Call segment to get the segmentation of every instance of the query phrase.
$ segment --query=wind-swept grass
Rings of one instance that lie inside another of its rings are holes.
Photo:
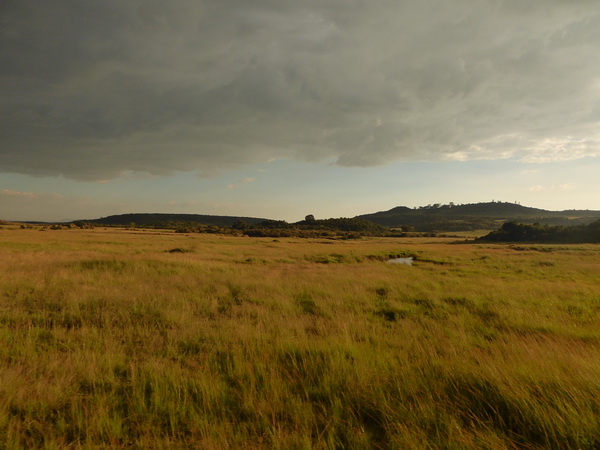
[[[441,239],[366,239],[357,241],[279,240],[126,231],[80,230],[45,231],[4,229],[0,231],[0,444],[9,448],[120,447],[285,448],[598,448],[600,443],[600,248],[592,245],[527,247],[473,244],[454,245]],[[415,255],[414,266],[385,264],[385,255]]]

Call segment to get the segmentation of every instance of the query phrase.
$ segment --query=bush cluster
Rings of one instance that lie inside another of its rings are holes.
[[[595,243],[600,242],[600,219],[588,225],[581,225],[568,227],[562,226],[554,226],[535,224],[532,225],[509,222],[504,223],[500,229],[478,239],[484,241],[511,242],[534,242],[557,243]]]

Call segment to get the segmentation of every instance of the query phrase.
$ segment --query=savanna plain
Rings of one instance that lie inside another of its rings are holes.
[[[600,246],[458,243],[456,238],[371,238],[344,240],[250,238],[126,229],[60,230],[21,229],[9,224],[0,227],[0,447],[7,448],[332,448],[600,448]],[[414,256],[413,266],[385,263],[390,256]]]

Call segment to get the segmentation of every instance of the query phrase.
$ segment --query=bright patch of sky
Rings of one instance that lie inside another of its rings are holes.
[[[168,177],[131,174],[105,182],[74,181],[63,177],[36,177],[12,174],[0,174],[0,210],[4,219],[56,221],[97,218],[109,215],[133,212],[189,213],[272,218],[294,222],[311,213],[319,218],[348,217],[404,206],[412,207],[436,203],[464,203],[496,201],[519,202],[524,205],[553,210],[576,209],[595,209],[600,203],[600,188],[598,178],[598,160],[589,159],[547,164],[526,164],[511,160],[491,161],[487,160],[460,162],[400,163],[370,168],[347,168],[328,163],[304,163],[285,159],[232,171],[210,178],[200,177],[190,172],[179,172]]]

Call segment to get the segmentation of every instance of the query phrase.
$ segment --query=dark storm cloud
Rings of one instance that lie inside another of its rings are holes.
[[[600,57],[600,6],[596,1],[536,0],[303,1],[281,0],[175,1],[5,0],[0,7],[0,171],[41,175],[62,175],[79,179],[104,179],[132,170],[164,175],[177,170],[195,170],[206,174],[280,157],[312,161],[335,158],[339,165],[370,166],[394,161],[517,157],[529,161],[552,161],[600,154]]]

